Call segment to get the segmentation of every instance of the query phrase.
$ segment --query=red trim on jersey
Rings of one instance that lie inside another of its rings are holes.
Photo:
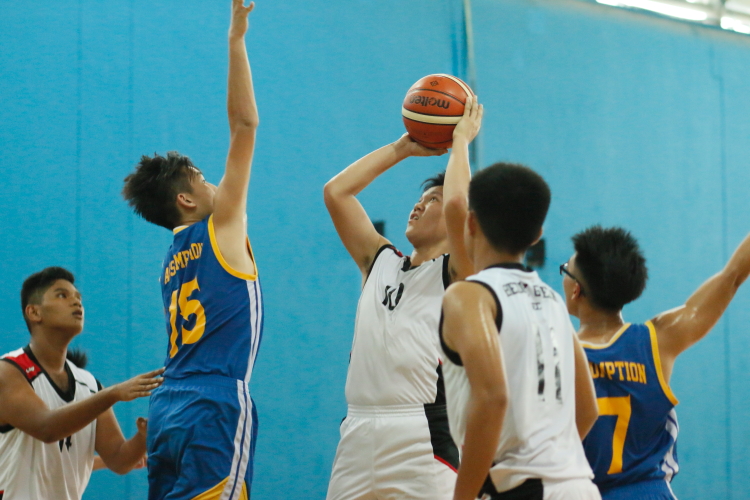
[[[26,353],[23,353],[18,356],[13,357],[9,357],[2,358],[13,363],[18,366],[29,382],[31,382],[37,377],[43,373],[41,367],[36,364]]]
[[[436,455],[434,455],[434,458],[444,464],[448,467],[455,472],[457,472],[457,469],[448,462],[442,458]]]

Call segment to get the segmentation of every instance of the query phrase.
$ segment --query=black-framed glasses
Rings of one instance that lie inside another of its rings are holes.
[[[585,294],[582,283],[574,276],[568,271],[568,262],[565,262],[559,266],[559,271],[561,276],[566,275],[579,284],[581,291],[581,296],[585,296]]]

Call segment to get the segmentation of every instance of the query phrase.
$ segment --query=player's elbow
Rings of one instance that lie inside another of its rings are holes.
[[[488,415],[503,415],[507,409],[508,405],[508,393],[500,387],[494,386],[495,387],[490,387],[478,392],[476,396],[480,405]]]
[[[118,475],[124,475],[130,472],[133,468],[133,467],[121,465],[122,464],[115,464],[109,465],[108,463],[107,468],[113,472]]]
[[[326,206],[330,208],[336,201],[340,196],[340,191],[337,185],[336,178],[333,178],[326,183],[323,190],[324,200]]]
[[[58,442],[68,437],[60,434],[51,429],[43,428],[29,433],[33,437],[45,443],[46,444],[50,444]]]
[[[252,117],[239,117],[234,119],[230,121],[230,130],[233,135],[254,135],[259,125],[259,118],[256,116]]]

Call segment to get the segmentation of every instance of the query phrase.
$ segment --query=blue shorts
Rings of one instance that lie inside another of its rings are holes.
[[[643,500],[676,500],[669,484],[663,479],[644,481],[617,487],[601,491],[602,500],[630,500],[634,499]]]
[[[150,400],[147,442],[148,460],[149,500],[190,500],[200,496],[201,500],[219,499],[225,491],[227,500],[248,500],[253,471],[253,460],[257,431],[257,413],[244,381],[213,375],[200,375],[177,380],[166,378],[163,385],[153,392]]]

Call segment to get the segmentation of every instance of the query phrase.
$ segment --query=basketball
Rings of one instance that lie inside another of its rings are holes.
[[[408,91],[402,105],[402,116],[407,132],[414,141],[428,148],[435,149],[451,148],[452,143],[452,135],[455,127],[463,115],[465,102],[467,97],[474,94],[470,87],[459,78],[444,74],[432,74],[424,77],[417,81]]]

